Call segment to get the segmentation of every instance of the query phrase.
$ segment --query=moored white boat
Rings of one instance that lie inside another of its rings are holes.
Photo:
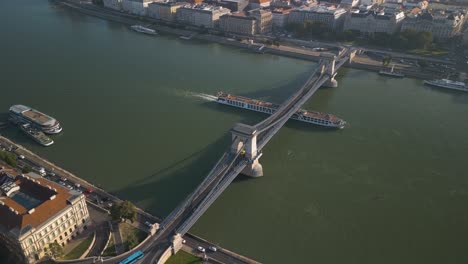
[[[457,81],[454,81],[446,79],[440,79],[436,80],[425,80],[424,83],[425,84],[437,87],[451,89],[468,92],[468,86],[466,83]]]
[[[140,25],[133,25],[132,24],[131,29],[137,32],[151,35],[155,35],[159,34],[154,30]]]

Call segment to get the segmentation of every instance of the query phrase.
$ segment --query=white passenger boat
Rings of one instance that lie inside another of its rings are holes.
[[[405,76],[403,73],[399,72],[395,72],[394,69],[394,64],[390,70],[383,69],[379,71],[379,74],[382,75],[393,77],[401,78]]]
[[[245,109],[269,114],[273,114],[279,106],[275,104],[268,102],[253,99],[245,97],[232,95],[221,92],[219,92],[217,96],[216,102],[223,104]],[[319,112],[315,111],[299,110],[290,118],[292,119],[313,124],[327,127],[338,128],[343,129],[347,124],[345,121],[333,115]]]
[[[56,119],[30,107],[23,105],[13,105],[9,110],[9,119],[12,123],[17,124],[22,124],[26,123],[31,124],[31,126],[36,128],[42,131],[47,134],[57,134],[61,132],[62,128],[59,123]]]
[[[155,35],[159,34],[154,30],[140,25],[133,25],[132,24],[131,29],[137,32],[151,35]]]
[[[425,80],[424,83],[432,86],[444,88],[451,89],[468,92],[468,86],[466,83],[457,81],[454,81],[446,79],[441,79],[437,80]]]

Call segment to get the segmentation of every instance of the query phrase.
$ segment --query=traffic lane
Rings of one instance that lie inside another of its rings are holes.
[[[215,260],[216,261],[223,263],[235,264],[240,263],[245,263],[245,262],[236,258],[225,252],[223,252],[223,249],[215,245],[201,241],[191,237],[185,236],[184,239],[186,240],[185,245],[193,249],[192,253],[197,254],[197,256],[204,258],[203,257],[203,253],[198,250],[198,246],[205,248],[205,253],[207,257]],[[216,252],[209,249],[210,246],[213,246],[217,248]]]

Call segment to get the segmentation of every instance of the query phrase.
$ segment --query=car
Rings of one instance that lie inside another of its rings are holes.
[[[197,250],[203,253],[205,253],[205,248],[204,248],[200,246],[199,247],[198,245]]]
[[[154,227],[152,226],[154,225],[149,222],[147,220],[144,224],[150,228]]]
[[[214,252],[218,251],[216,250],[218,249],[214,246],[210,246],[209,249]]]
[[[181,243],[186,244],[186,240],[185,239],[181,241],[183,242]]]
[[[24,160],[25,158],[25,156],[24,155],[20,155],[19,154],[18,159]]]

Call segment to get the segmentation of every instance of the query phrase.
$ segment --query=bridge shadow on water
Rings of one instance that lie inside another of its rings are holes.
[[[215,140],[210,144],[172,163],[168,166],[158,169],[146,176],[138,179],[130,184],[112,193],[120,197],[133,201],[137,203],[144,202],[144,208],[158,216],[163,217],[169,214],[188,195],[201,183],[222,155],[231,146],[231,134],[227,130],[226,133]]]

